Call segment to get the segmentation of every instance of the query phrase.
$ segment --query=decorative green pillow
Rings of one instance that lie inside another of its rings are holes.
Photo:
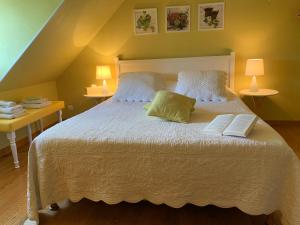
[[[151,102],[146,104],[142,107],[146,110],[148,110],[150,108],[151,104]],[[194,106],[191,110],[191,112],[194,112],[195,110]]]
[[[183,95],[167,91],[161,91],[157,92],[151,104],[148,104],[143,107],[148,110],[147,111],[147,115],[150,116],[154,116],[159,117],[166,120],[177,122],[185,123],[189,122],[191,113],[194,109],[194,106],[196,102],[196,100]]]
[[[152,103],[148,103],[146,104],[142,107],[146,110],[148,110],[150,108],[151,104]]]

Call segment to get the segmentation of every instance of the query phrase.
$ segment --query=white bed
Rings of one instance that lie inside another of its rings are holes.
[[[28,183],[28,219],[25,224],[38,223],[38,210],[44,208],[48,205],[67,199],[76,202],[85,197],[94,201],[104,201],[110,204],[122,201],[137,202],[145,199],[156,204],[164,203],[173,207],[180,207],[189,202],[199,206],[210,204],[222,207],[237,207],[246,213],[254,215],[269,214],[279,209],[282,214],[282,222],[287,225],[300,225],[300,168],[298,158],[279,135],[269,126],[260,120],[248,139],[228,137],[208,136],[201,131],[215,115],[223,113],[236,113],[249,112],[249,110],[239,98],[230,93],[229,101],[220,103],[197,103],[196,110],[193,114],[191,123],[183,124],[168,122],[146,116],[143,107],[143,103],[116,102],[109,100],[44,132],[34,140],[29,152]],[[127,70],[143,70],[151,64],[152,70],[157,69],[170,74],[189,65],[189,63],[176,67],[169,67],[174,60],[146,60],[118,62],[118,69],[121,73]],[[209,61],[210,66],[206,63],[202,64],[214,69],[220,69],[221,64],[228,75],[232,74],[233,55],[207,58],[194,58],[194,65]],[[180,59],[176,59],[179,66]]]

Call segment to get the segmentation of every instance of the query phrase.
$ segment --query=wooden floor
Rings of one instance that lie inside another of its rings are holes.
[[[295,152],[300,159],[300,123],[296,123],[294,124],[272,124],[271,126],[280,133],[283,138],[284,136],[284,138],[290,146]]]
[[[43,225],[260,225],[264,224],[265,216],[250,216],[242,212],[235,208],[231,209],[223,209],[212,206],[200,207],[189,205],[179,209],[174,209],[164,205],[156,206],[145,201],[137,204],[122,203],[115,205],[108,205],[102,202],[97,203],[87,200],[83,200],[78,203],[71,203],[67,201],[60,205],[62,209],[55,213],[45,209],[40,215],[40,224]],[[0,225],[20,225],[26,219],[26,181],[27,159],[27,147],[18,150],[21,164],[21,169],[13,169],[11,154],[0,158]],[[300,125],[274,125],[273,127],[278,130],[300,157]]]

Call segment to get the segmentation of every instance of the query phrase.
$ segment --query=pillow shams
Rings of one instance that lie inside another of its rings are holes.
[[[188,96],[194,98],[198,101],[210,102],[222,102],[227,100],[226,93],[226,85],[227,77],[224,72],[216,71],[201,71],[197,72],[180,72],[178,76],[178,82],[176,88],[176,92],[180,94]]]
[[[164,81],[160,75],[156,73],[146,72],[132,72],[128,73],[120,74],[119,86],[116,93],[113,97],[113,100],[119,101],[140,102],[148,102],[152,101],[157,91],[165,88],[165,84]]]

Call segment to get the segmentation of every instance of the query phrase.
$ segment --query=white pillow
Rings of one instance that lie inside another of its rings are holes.
[[[175,92],[176,87],[177,83],[177,80],[173,81],[175,80],[170,81],[172,80],[166,80],[165,83],[165,89],[172,92]]]
[[[149,72],[132,72],[128,73],[120,74],[119,85],[117,91],[113,97],[113,100],[120,101],[125,102],[123,101],[134,102],[151,102],[154,97],[156,92],[165,88],[165,83],[160,74]]]
[[[176,88],[176,92],[180,94],[185,95],[189,97],[194,98],[198,101],[211,102],[219,102],[227,100],[226,93],[226,83],[227,77],[224,72],[216,71],[200,71],[198,72],[180,72],[178,75],[178,80]]]

